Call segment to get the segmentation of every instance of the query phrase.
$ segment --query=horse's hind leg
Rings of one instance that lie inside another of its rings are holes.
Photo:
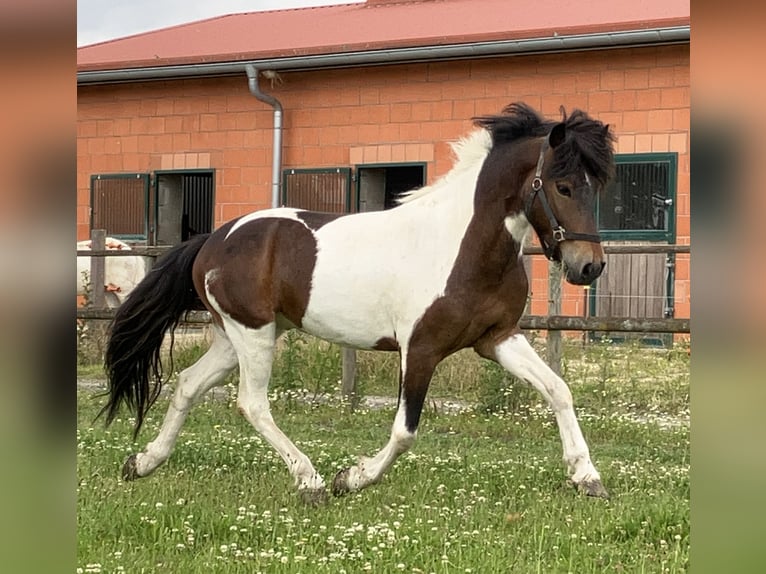
[[[258,329],[249,328],[225,317],[224,324],[239,357],[240,365],[240,379],[237,405],[241,413],[277,452],[284,461],[295,481],[299,494],[304,501],[311,504],[323,503],[327,497],[324,481],[314,468],[310,460],[278,427],[272,417],[267,393],[271,372],[277,335],[275,323],[268,324]]]
[[[172,451],[181,428],[189,411],[208,390],[222,383],[225,378],[237,365],[237,357],[231,344],[224,333],[217,327],[213,327],[213,341],[207,352],[195,363],[179,374],[177,386],[161,428],[156,438],[146,446],[143,452],[135,454],[128,458],[123,468],[123,477],[127,480],[131,480],[149,475],[168,458]]]
[[[582,433],[574,411],[571,391],[566,384],[536,353],[522,333],[516,333],[494,346],[494,358],[491,353],[486,353],[489,357],[493,358],[511,373],[530,384],[542,394],[554,412],[558,425],[563,447],[563,457],[571,476],[571,480],[578,489],[588,495],[606,498],[608,494],[602,484],[600,475],[591,461],[588,447]]]

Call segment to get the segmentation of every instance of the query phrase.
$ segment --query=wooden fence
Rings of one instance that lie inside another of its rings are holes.
[[[574,331],[642,333],[690,333],[690,319],[664,318],[596,317],[569,316],[561,315],[561,273],[559,265],[549,264],[549,300],[548,315],[523,315],[518,325],[524,330],[546,330],[547,363],[560,375],[561,369],[562,345],[561,331]],[[129,251],[105,250],[105,231],[94,230],[92,236],[92,250],[78,250],[77,255],[91,256],[91,283],[95,285],[104,284],[105,264],[103,257],[140,255],[155,258],[166,252],[170,247],[134,247]],[[690,245],[604,245],[604,252],[609,255],[690,253]],[[109,320],[113,318],[115,310],[106,308],[103,291],[94,288],[91,305],[77,309],[77,318],[84,320]],[[356,354],[353,349],[344,348],[342,352],[343,363],[342,382],[342,393],[352,399],[355,393]],[[189,311],[183,321],[188,324],[208,324],[211,319],[207,311]],[[543,251],[538,247],[525,248],[524,257],[542,255]]]

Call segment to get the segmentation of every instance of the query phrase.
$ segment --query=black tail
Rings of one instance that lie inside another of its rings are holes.
[[[105,356],[105,369],[109,380],[108,401],[97,416],[105,414],[107,426],[113,421],[123,403],[137,414],[133,436],[135,441],[147,412],[159,396],[163,382],[163,369],[160,350],[165,333],[170,329],[171,341],[169,373],[172,373],[172,335],[184,312],[195,308],[198,297],[192,281],[192,267],[197,254],[210,234],[200,234],[167,252],[130,294],[122,305],[118,308],[111,326]]]

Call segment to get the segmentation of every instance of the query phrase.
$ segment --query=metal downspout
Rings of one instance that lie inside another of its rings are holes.
[[[272,187],[271,204],[272,208],[279,207],[281,203],[280,190],[281,174],[282,136],[282,119],[283,109],[281,103],[274,97],[261,91],[259,85],[259,71],[253,64],[247,64],[245,68],[248,79],[248,85],[251,94],[258,99],[272,106],[274,110],[273,129],[273,150],[272,173]]]

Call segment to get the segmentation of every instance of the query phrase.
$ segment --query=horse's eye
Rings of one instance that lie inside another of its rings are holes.
[[[569,197],[572,195],[571,190],[568,185],[560,183],[557,183],[556,186],[559,193],[564,196]]]

